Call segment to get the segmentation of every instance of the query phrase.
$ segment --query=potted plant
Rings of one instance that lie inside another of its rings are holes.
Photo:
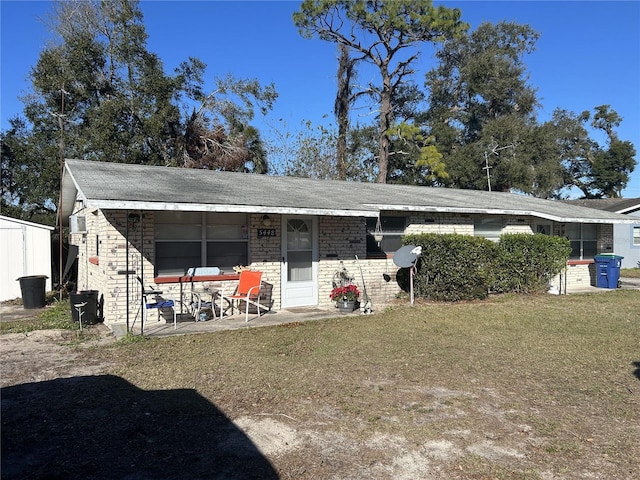
[[[342,311],[351,312],[355,310],[360,293],[356,285],[350,284],[350,285],[334,287],[329,295],[331,299],[336,302],[336,306]]]

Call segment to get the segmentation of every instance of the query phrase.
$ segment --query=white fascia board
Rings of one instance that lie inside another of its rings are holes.
[[[616,211],[616,213],[623,214],[633,213],[634,212],[640,210],[640,204],[633,206],[620,210]]]
[[[296,215],[312,215],[335,216],[358,217],[370,217],[374,218],[378,216],[378,212],[370,210],[344,210],[286,207],[273,207],[253,205],[218,204],[186,203],[158,202],[124,201],[118,200],[89,200],[86,206],[89,208],[119,210],[138,210],[161,211],[199,211],[204,212],[273,214]]]
[[[609,224],[630,224],[638,222],[630,219],[618,218],[565,217],[544,213],[526,210],[493,209],[479,208],[420,206],[398,205],[367,205],[378,209],[381,211],[408,211],[419,212],[442,213],[471,214],[506,215],[521,216],[530,216],[563,223],[586,223]]]

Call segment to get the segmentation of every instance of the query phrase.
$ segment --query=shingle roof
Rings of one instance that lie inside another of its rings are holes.
[[[376,217],[380,211],[408,211],[518,215],[527,215],[562,222],[607,223],[629,223],[629,218],[622,215],[565,203],[509,193],[424,187],[418,186],[318,180],[294,177],[282,177],[252,174],[88,161],[69,159],[66,163],[63,181],[63,216],[71,215],[76,195],[90,208],[158,210],[229,211],[270,213],[362,216]]]
[[[608,198],[606,199],[588,199],[568,200],[565,202],[577,205],[617,213],[631,213],[640,210],[640,198]]]

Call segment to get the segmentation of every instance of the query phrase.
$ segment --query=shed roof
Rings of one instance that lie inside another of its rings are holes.
[[[629,218],[618,214],[555,201],[508,193],[402,185],[320,180],[252,174],[67,159],[63,179],[62,209],[64,218],[72,214],[75,201],[80,199],[87,208],[110,209],[233,212],[328,215],[377,217],[381,211],[403,211],[531,216],[559,222],[606,223],[630,223]]]
[[[5,216],[0,214],[0,225],[14,224],[16,225],[25,226],[47,230],[54,231],[55,227],[23,220]]]

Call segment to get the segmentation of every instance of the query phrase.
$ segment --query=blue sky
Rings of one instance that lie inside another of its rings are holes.
[[[142,0],[141,5],[149,38],[148,49],[160,56],[168,73],[191,55],[207,63],[207,86],[213,88],[213,78],[230,73],[240,78],[256,78],[263,84],[274,83],[279,94],[275,109],[267,117],[256,122],[266,140],[283,122],[291,129],[298,128],[306,119],[317,125],[331,120],[335,90],[336,50],[334,45],[316,39],[308,40],[299,36],[290,15],[299,8],[300,1],[162,1]],[[640,153],[640,1],[446,1],[444,5],[460,8],[463,18],[474,30],[483,20],[494,23],[504,20],[530,25],[541,34],[534,53],[525,58],[532,86],[537,87],[541,107],[538,113],[539,122],[547,120],[558,106],[577,113],[607,103],[624,118],[618,132],[621,139],[631,141]],[[28,91],[28,74],[50,36],[41,20],[51,8],[51,2],[0,0],[1,129],[7,129],[8,119],[23,111],[18,97]],[[640,164],[622,196],[640,198]],[[434,64],[431,53],[425,50],[421,58],[423,69],[415,79],[421,85],[424,73]]]

